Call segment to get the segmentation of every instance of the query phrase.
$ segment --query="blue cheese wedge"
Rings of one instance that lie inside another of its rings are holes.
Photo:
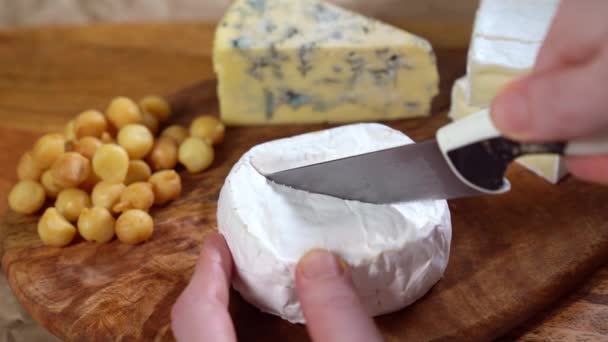
[[[396,119],[429,115],[432,98],[438,93],[438,74],[433,49],[426,40],[383,23],[317,0],[236,0],[228,10],[216,31],[213,55],[214,68],[218,78],[218,90],[222,120],[230,125],[341,122]]]

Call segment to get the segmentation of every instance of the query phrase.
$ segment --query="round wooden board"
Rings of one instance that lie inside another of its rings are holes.
[[[568,179],[555,187],[517,166],[513,166],[508,174],[514,190],[500,197],[456,200],[450,202],[454,230],[450,263],[444,278],[422,299],[404,310],[377,318],[377,322],[388,341],[469,340],[485,340],[499,336],[558,298],[587,276],[608,258],[608,190]],[[169,318],[170,307],[188,282],[204,236],[216,229],[215,214],[216,200],[224,179],[234,162],[250,147],[265,141],[328,127],[327,125],[230,128],[225,143],[219,147],[214,165],[208,172],[194,176],[183,172],[184,190],[182,198],[154,212],[156,230],[151,240],[139,246],[128,246],[115,241],[106,245],[96,245],[79,241],[64,249],[43,247],[36,235],[36,217],[10,213],[4,217],[0,229],[2,266],[18,299],[33,317],[58,336],[68,341],[149,340],[172,340]],[[147,66],[149,79],[162,79],[162,72],[151,69],[156,63],[161,65],[171,56],[167,49],[152,53],[144,48],[130,46],[116,57],[125,61],[120,68],[110,69],[115,51],[86,50],[76,35],[67,43],[60,40],[45,48],[58,52],[76,51],[80,59],[73,64],[75,69],[97,75],[111,69],[115,75]],[[260,312],[233,293],[230,308],[240,341],[308,341],[305,328]],[[205,81],[172,97],[178,122],[187,123],[197,112],[218,113],[214,81]],[[442,94],[435,103],[436,114],[447,107],[450,83],[462,72],[464,51],[438,51],[442,78]],[[447,122],[444,114],[437,114],[431,118],[388,123],[418,141],[432,136],[436,129]],[[207,63],[197,69],[210,77],[210,59],[198,60],[186,52],[175,60],[177,73],[166,80],[170,85],[192,79],[191,70],[199,63]],[[94,101],[100,102],[116,91],[109,83],[86,77],[80,86],[98,89]],[[137,96],[145,90],[129,77],[130,82],[118,88],[136,87]],[[29,46],[19,53],[25,56],[36,50],[36,46]],[[87,56],[98,58],[97,64],[87,60]],[[40,60],[33,64],[42,67],[47,62]],[[94,43],[102,46],[106,43],[102,39]],[[89,68],[101,64],[99,71]],[[62,82],[70,90],[71,82]],[[88,104],[76,103],[79,109]]]

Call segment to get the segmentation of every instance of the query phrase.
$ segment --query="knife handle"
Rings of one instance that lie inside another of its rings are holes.
[[[569,156],[592,156],[597,155],[608,154],[608,135],[603,135],[585,139],[578,139],[568,142],[564,149],[563,154]]]
[[[483,110],[442,127],[437,134],[437,141],[441,148],[447,151],[459,148],[471,144],[502,137],[502,135],[493,124],[488,110]],[[522,143],[503,138],[504,139],[518,145],[517,151],[513,151],[515,159],[521,155],[534,154],[557,154],[569,156],[588,156],[608,154],[608,134],[588,138],[580,139],[576,139],[566,142],[540,143]]]
[[[450,167],[460,180],[476,190],[488,193],[499,193],[507,191],[509,183],[504,177],[508,165],[515,159],[523,155],[536,154],[555,154],[571,156],[588,156],[608,154],[608,135],[601,136],[585,139],[578,139],[567,142],[541,143],[523,143],[504,138],[494,125],[492,121],[488,110],[483,110],[447,125],[438,130],[436,137],[439,148]]]

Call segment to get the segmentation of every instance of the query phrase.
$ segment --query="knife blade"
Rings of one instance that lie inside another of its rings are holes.
[[[495,195],[504,193],[510,190],[510,182],[504,178],[507,167],[518,157],[531,154],[555,154],[573,156],[586,156],[608,154],[608,135],[603,135],[564,142],[530,143],[513,141],[502,136],[493,123],[487,110],[483,110],[440,128],[434,139],[415,144],[409,144],[388,149],[296,168],[265,175],[271,181],[299,189],[346,199],[379,204],[421,200],[450,199],[483,195]]]
[[[448,199],[479,195],[484,193],[463,183],[453,172],[443,156],[435,139],[407,145],[296,168],[266,175],[267,178],[277,183],[295,188],[346,199],[379,204],[419,200]]]

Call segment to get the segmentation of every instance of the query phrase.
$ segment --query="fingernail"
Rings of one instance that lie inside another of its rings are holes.
[[[500,131],[510,136],[520,138],[527,138],[531,125],[531,119],[526,98],[521,87],[514,86],[507,89],[500,94],[493,103],[492,110],[492,117],[495,124]]]
[[[215,261],[216,262],[221,262],[222,259],[221,254],[217,247],[217,240],[222,238],[215,235],[211,235],[205,239],[203,245],[202,252],[203,258]]]
[[[304,256],[300,261],[298,265],[299,273],[305,278],[311,280],[315,280],[342,275],[345,271],[346,268],[344,263],[330,252],[322,250],[313,250],[304,255]]]

